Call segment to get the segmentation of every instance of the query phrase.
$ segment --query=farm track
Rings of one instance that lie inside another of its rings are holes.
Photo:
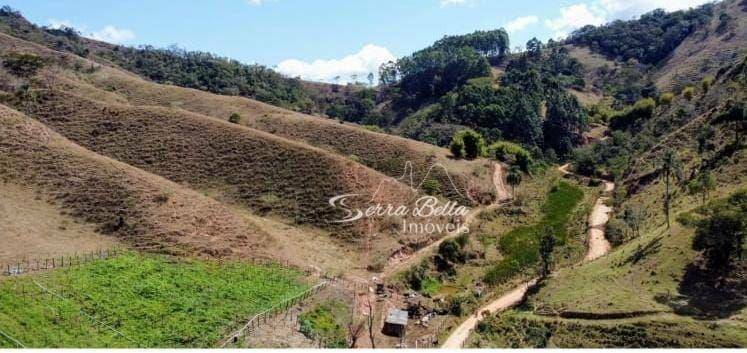
[[[450,334],[444,343],[440,348],[448,348],[452,349],[461,348],[468,338],[470,333],[476,326],[478,322],[482,319],[485,312],[490,314],[502,311],[510,308],[520,303],[525,299],[527,291],[538,283],[538,278],[534,278],[526,282],[520,284],[512,290],[486,305],[478,309],[476,313],[465,320]],[[587,262],[592,261],[608,253],[610,249],[610,245],[605,237],[604,228],[609,218],[609,213],[613,210],[604,203],[610,197],[602,196],[596,202],[589,217],[589,226],[588,249],[583,262]],[[605,181],[604,193],[609,194],[614,190],[615,184]],[[572,174],[568,170],[569,164],[566,164],[557,168],[563,175]]]

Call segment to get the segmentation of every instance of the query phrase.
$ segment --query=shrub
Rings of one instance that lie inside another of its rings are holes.
[[[703,92],[708,92],[708,91],[712,85],[715,79],[711,76],[706,76],[701,82],[701,86],[703,90]]]
[[[646,98],[638,101],[631,107],[628,108],[621,112],[617,113],[612,117],[610,125],[612,129],[627,129],[638,124],[639,121],[650,119],[656,106],[656,102],[651,98]]]
[[[440,195],[442,190],[441,185],[439,181],[434,179],[427,179],[422,182],[421,188],[426,194],[431,195]]]
[[[16,76],[25,77],[32,77],[40,69],[44,66],[44,60],[37,55],[29,53],[25,53],[11,52],[3,57],[3,67]]]
[[[240,122],[241,118],[241,117],[238,113],[234,112],[229,117],[228,121],[232,123],[237,124]]]
[[[460,158],[473,159],[485,155],[485,142],[483,137],[476,131],[469,129],[465,129],[456,133],[452,140],[450,147],[450,149],[455,158]]]
[[[660,95],[659,99],[659,103],[660,105],[669,106],[674,100],[674,94],[670,92],[667,92]]]
[[[682,95],[686,100],[690,101],[694,98],[695,92],[695,88],[691,86],[689,86],[682,90]]]
[[[521,171],[528,172],[533,163],[532,154],[518,144],[505,141],[500,141],[490,145],[488,148],[488,152],[489,156],[497,160],[521,167]]]
[[[614,246],[618,246],[622,244],[626,241],[625,230],[626,230],[626,226],[624,222],[616,218],[611,218],[608,222],[605,229],[605,236],[610,243]]]
[[[332,300],[326,303],[316,305],[312,310],[299,315],[298,320],[300,324],[300,330],[303,334],[312,339],[323,339],[325,343],[325,348],[347,348],[347,335],[344,327],[344,323],[339,322],[345,315],[345,304],[336,300]]]
[[[456,138],[456,135],[455,137],[452,141],[449,147],[452,154],[454,158],[461,159],[464,155],[464,144],[462,140]]]

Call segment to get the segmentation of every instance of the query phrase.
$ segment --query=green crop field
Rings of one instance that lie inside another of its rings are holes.
[[[567,234],[566,226],[574,209],[584,196],[583,190],[565,181],[560,181],[550,190],[547,199],[542,207],[542,219],[534,224],[515,228],[501,237],[499,241],[500,250],[504,256],[502,260],[488,271],[485,279],[490,283],[498,283],[512,276],[523,269],[536,263],[539,259],[539,242],[542,230],[549,226],[552,230],[558,245],[562,245],[566,242]]]
[[[76,267],[15,278],[0,279],[0,331],[29,347],[211,347],[249,316],[302,292],[308,288],[297,271],[273,265],[255,265],[239,262],[219,263],[194,260],[177,260],[170,257],[127,252],[114,258],[97,261]],[[18,345],[0,333],[0,347],[14,347]]]

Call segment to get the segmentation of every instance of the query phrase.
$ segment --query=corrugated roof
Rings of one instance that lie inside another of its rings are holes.
[[[386,320],[386,323],[389,323],[401,325],[407,325],[408,317],[408,312],[403,310],[395,309],[391,309],[388,313]]]

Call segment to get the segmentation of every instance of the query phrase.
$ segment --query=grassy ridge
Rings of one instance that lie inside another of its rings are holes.
[[[497,316],[492,316],[477,325],[476,335],[471,338],[469,347],[533,347],[537,348],[552,347],[564,348],[579,347],[626,347],[630,348],[689,347],[715,348],[720,347],[743,347],[745,340],[743,329],[732,325],[716,325],[696,320],[686,320],[665,316],[634,320],[594,321],[584,320],[570,320],[542,317],[522,312],[513,311]]]
[[[517,227],[501,237],[499,241],[499,246],[504,256],[502,260],[488,271],[485,277],[488,283],[495,284],[538,262],[539,258],[539,240],[543,229],[550,226],[559,246],[565,244],[567,236],[566,226],[574,208],[583,198],[584,194],[581,189],[562,180],[551,189],[542,208],[543,216],[541,220],[533,225]]]
[[[174,261],[171,257],[142,255],[132,252],[110,259],[36,276],[5,280],[0,283],[0,329],[31,347],[193,347],[210,347],[223,337],[238,321],[305,290],[307,285],[299,281],[300,272],[276,266],[259,266],[237,262],[222,264],[198,261]],[[88,318],[80,314],[81,310],[123,333],[125,338],[111,330],[95,324]],[[41,290],[33,281],[68,299],[62,300]],[[11,344],[0,340],[0,346]]]

